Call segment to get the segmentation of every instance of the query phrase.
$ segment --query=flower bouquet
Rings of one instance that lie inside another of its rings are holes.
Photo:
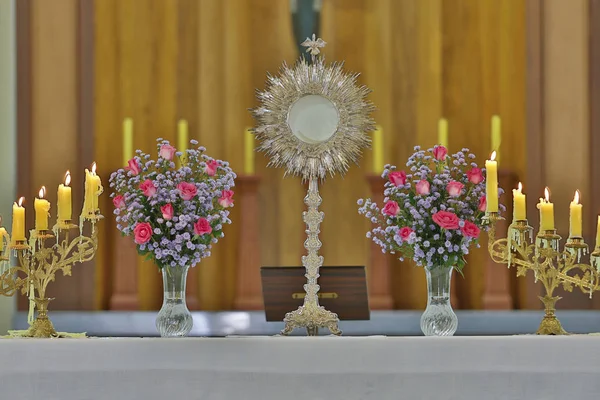
[[[370,219],[375,227],[366,235],[381,246],[383,252],[400,253],[400,259],[407,258],[413,259],[417,265],[425,268],[428,282],[428,305],[421,319],[421,328],[425,335],[452,335],[457,329],[457,319],[450,305],[450,279],[454,268],[461,273],[466,262],[464,257],[472,245],[476,244],[483,226],[482,221],[486,207],[484,172],[474,161],[475,157],[467,148],[450,156],[444,146],[436,146],[426,151],[417,146],[414,153],[407,161],[408,172],[397,170],[395,166],[386,165],[382,177],[386,179],[384,195],[385,206],[381,209],[369,199],[358,201],[360,213]]]
[[[110,178],[110,186],[114,191],[111,195],[115,209],[117,228],[124,236],[133,236],[139,254],[151,259],[162,270],[165,295],[162,308],[157,317],[157,328],[162,336],[185,336],[192,329],[192,319],[185,303],[185,282],[188,268],[196,265],[204,258],[210,256],[211,246],[224,236],[223,225],[231,223],[228,208],[233,206],[233,190],[235,174],[226,162],[213,159],[204,154],[205,148],[201,147],[185,150],[185,162],[181,151],[177,151],[167,140],[157,139],[158,157],[155,161],[149,155],[137,149],[135,157],[128,162],[128,166],[113,173]],[[192,139],[192,146],[197,146],[198,142]],[[180,160],[176,166],[175,157]]]

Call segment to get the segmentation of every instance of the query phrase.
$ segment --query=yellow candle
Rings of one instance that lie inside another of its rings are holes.
[[[25,197],[21,197],[18,202],[13,204],[13,212],[12,229],[11,233],[12,237],[12,242],[16,244],[16,241],[25,241],[25,209],[22,205]]]
[[[375,131],[373,133],[372,143],[373,153],[373,173],[379,174],[382,170],[384,165],[384,161],[383,132],[381,126],[377,126]]]
[[[48,230],[48,221],[50,206],[50,202],[44,198],[46,194],[46,190],[44,186],[42,186],[39,192],[39,198],[35,198],[34,202],[35,218],[35,228],[39,231],[44,230]]]
[[[596,242],[596,248],[600,248],[600,214],[598,217],[597,227]]]
[[[518,189],[513,189],[513,203],[514,201],[513,210],[513,221],[522,221],[526,220],[526,195],[522,193],[522,184],[523,183],[519,182]]]
[[[448,123],[446,119],[445,118],[441,118],[438,123],[438,144],[439,144],[447,148],[448,146]]]
[[[0,227],[0,256],[1,256],[4,250],[4,241],[8,234],[5,228],[1,226]],[[2,223],[2,218],[0,215],[0,226]]]
[[[486,211],[489,212],[498,212],[498,185],[497,166],[497,162],[495,161],[496,153],[495,151],[491,154],[490,160],[485,161],[486,173],[486,200],[487,204]]]
[[[187,121],[182,119],[178,123],[178,151],[181,151],[183,154],[181,158],[181,162],[185,163],[185,153],[188,146],[188,125]]]
[[[98,203],[98,198],[100,194],[101,194],[103,190],[100,177],[96,173],[96,164],[95,161],[92,165],[91,184],[92,194],[93,192],[92,201],[92,209],[95,214],[99,210]]]
[[[499,115],[494,115],[491,119],[491,146],[493,151],[494,149],[497,153],[497,160],[499,161],[500,156],[499,152],[501,144],[501,121]]]
[[[253,175],[255,172],[255,139],[253,134],[249,127],[245,131],[244,144],[245,149],[244,168],[244,173],[247,175]]]
[[[540,202],[538,203],[537,207],[540,211],[540,231],[550,231],[555,229],[554,220],[554,209],[553,204],[549,200],[550,195],[549,190],[546,186],[545,191],[545,198],[540,198]]]
[[[82,215],[91,215],[95,214],[98,209],[98,196],[102,193],[103,189],[101,183],[100,177],[96,173],[96,165],[95,161],[92,165],[91,171],[87,169],[85,171],[86,176],[85,185],[84,206],[82,211]]]
[[[570,237],[582,237],[582,205],[579,201],[580,199],[580,195],[578,190],[576,190],[573,201],[570,204]]]
[[[133,121],[130,117],[123,120],[123,165],[127,165],[129,160],[133,157]]]
[[[58,220],[61,221],[71,220],[72,214],[72,199],[70,183],[71,179],[70,171],[66,171],[65,180],[64,184],[60,184],[58,188],[57,204],[58,210]]]

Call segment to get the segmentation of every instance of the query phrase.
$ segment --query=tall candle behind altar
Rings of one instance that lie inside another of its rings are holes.
[[[500,153],[501,137],[501,120],[498,115],[494,115],[491,119],[491,146],[492,150],[496,151],[497,155],[496,159],[499,160]]]
[[[12,227],[11,236],[13,244],[19,241],[25,241],[25,208],[21,205],[23,205],[24,197],[21,197],[18,202],[13,203],[13,212]]]
[[[582,204],[579,203],[580,197],[578,189],[575,193],[573,201],[570,204],[570,237],[582,237]]]
[[[248,127],[245,131],[244,142],[244,173],[247,175],[253,175],[255,172],[255,139],[253,133]]]
[[[379,174],[383,169],[384,163],[383,159],[384,159],[383,134],[381,126],[377,126],[375,131],[373,131],[372,143],[373,155],[373,163],[372,167],[375,174]]]
[[[518,189],[513,189],[513,221],[523,221],[527,219],[526,214],[526,195],[522,193],[522,184],[523,183],[519,182]]]
[[[438,122],[438,144],[439,144],[447,148],[448,146],[448,123],[446,119],[445,118],[441,118]]]
[[[48,230],[48,219],[49,215],[50,205],[49,201],[44,198],[46,194],[46,190],[43,185],[39,191],[39,197],[34,199],[35,221],[35,229],[39,231],[44,230]]]
[[[178,144],[177,149],[183,153],[181,159],[184,164],[185,162],[186,149],[188,148],[188,141],[189,143],[188,136],[189,136],[188,131],[188,125],[187,121],[182,119],[178,123]]]
[[[540,211],[540,231],[551,231],[555,229],[554,220],[554,208],[553,203],[550,202],[550,195],[549,190],[546,186],[545,191],[545,198],[540,198],[540,202],[538,203],[537,207]]]
[[[498,212],[498,186],[497,163],[495,160],[496,155],[496,151],[493,151],[490,160],[485,161],[486,173],[486,204],[487,202],[486,211],[489,212]]]
[[[65,175],[65,180],[64,184],[60,184],[58,188],[58,199],[57,203],[58,211],[58,220],[61,221],[71,220],[72,214],[72,199],[70,183],[71,179],[71,176],[68,170]]]
[[[129,160],[133,157],[133,121],[130,117],[123,120],[123,165],[127,165]]]

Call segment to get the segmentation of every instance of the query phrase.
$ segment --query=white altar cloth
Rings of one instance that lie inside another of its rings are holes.
[[[0,339],[0,398],[8,400],[120,400],[174,400],[178,399],[227,400],[278,399],[327,400],[335,399],[354,400],[407,400],[434,399],[438,400],[591,399],[600,396],[600,336],[539,337],[533,336],[509,336],[505,337],[396,338],[376,337],[250,337],[170,339],[109,338],[105,339]]]

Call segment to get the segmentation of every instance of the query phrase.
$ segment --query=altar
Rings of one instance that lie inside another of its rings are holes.
[[[579,399],[592,398],[600,394],[600,340],[592,336],[578,335],[557,337],[524,336],[486,337],[414,337],[396,338],[380,336],[360,337],[267,337],[189,338],[185,339],[129,338],[52,340],[11,339],[0,341],[0,357],[6,361],[0,369],[1,398],[12,399],[81,400],[112,399],[148,399],[182,398],[214,400],[245,399],[341,399],[350,400],[423,399]]]

